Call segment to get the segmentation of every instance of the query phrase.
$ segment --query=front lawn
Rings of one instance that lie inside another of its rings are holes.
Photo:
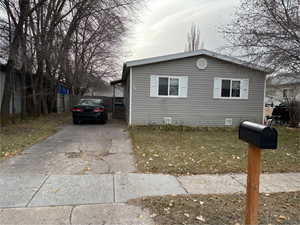
[[[141,199],[130,200],[129,203],[149,209],[152,217],[157,225],[190,224],[204,224],[213,225],[220,224],[237,225],[244,224],[245,202],[245,195],[239,194],[234,194],[232,195],[200,195],[178,196],[149,197]],[[300,224],[300,192],[292,192],[288,193],[260,194],[259,220],[259,224],[296,224]]]
[[[1,128],[0,133],[1,146],[0,153],[0,159],[3,158],[12,156],[17,154],[21,152],[26,148],[46,138],[56,132],[59,126],[66,122],[71,120],[70,113],[63,113],[61,114],[50,114],[46,116],[42,116],[38,118],[32,118],[21,121],[18,121],[14,124],[10,124],[6,126]]]
[[[246,172],[247,156],[247,149],[248,145],[238,139],[238,133],[237,129],[229,128],[191,128],[183,127],[144,126],[140,127],[133,127],[129,129],[133,144],[137,162],[137,166],[140,172],[161,173],[166,173],[176,175],[219,173],[233,173]],[[263,172],[300,172],[300,130],[283,127],[277,128],[279,135],[279,150],[263,150]]]

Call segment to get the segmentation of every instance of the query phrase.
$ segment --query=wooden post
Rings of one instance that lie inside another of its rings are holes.
[[[261,149],[251,144],[249,144],[248,155],[248,165],[247,186],[247,194],[246,213],[245,224],[248,225],[257,225],[258,211],[259,189],[259,180],[261,169]]]

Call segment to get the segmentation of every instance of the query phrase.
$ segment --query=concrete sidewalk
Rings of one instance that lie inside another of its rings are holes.
[[[154,174],[121,173],[115,174],[91,175],[51,175],[45,176],[41,175],[11,176],[0,176],[0,208],[40,207],[97,204],[120,203],[124,203],[131,199],[147,196],[155,196],[185,194],[228,194],[245,192],[246,174],[208,175],[202,175],[175,177],[170,175]],[[300,191],[300,173],[280,173],[278,174],[261,174],[261,182],[260,191],[266,193]]]
[[[0,224],[12,224],[16,225],[21,224],[37,224],[50,225],[57,224],[64,225],[84,224],[129,225],[153,225],[155,224],[149,211],[136,206],[126,204],[127,200],[147,196],[156,196],[186,194],[228,194],[245,192],[246,174],[210,175],[201,175],[177,177],[168,175],[154,174],[118,173],[116,174],[92,175],[53,175],[43,176],[37,175],[7,176],[0,176]],[[286,173],[282,174],[263,174],[261,177],[261,186],[260,191],[265,193],[278,192],[285,192],[300,191],[300,173]]]

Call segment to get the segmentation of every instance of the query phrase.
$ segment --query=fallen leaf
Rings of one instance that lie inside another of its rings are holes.
[[[52,191],[55,193],[56,193],[61,189],[59,188]]]
[[[203,216],[199,215],[201,216],[197,216],[196,219],[200,221],[205,222],[206,221]]]
[[[282,215],[281,215],[277,217],[279,218],[277,219],[282,220],[287,220],[287,217]]]
[[[187,213],[184,213],[184,216],[189,218],[191,216]]]

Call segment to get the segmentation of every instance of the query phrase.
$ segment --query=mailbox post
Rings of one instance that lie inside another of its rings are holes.
[[[266,126],[254,123],[247,121],[245,121],[240,124],[239,131],[239,139],[240,139],[249,143],[248,152],[248,159],[247,182],[247,193],[246,212],[245,225],[256,225],[257,223],[258,202],[259,198],[259,179],[261,171],[261,149],[277,149],[277,133],[276,129]]]

